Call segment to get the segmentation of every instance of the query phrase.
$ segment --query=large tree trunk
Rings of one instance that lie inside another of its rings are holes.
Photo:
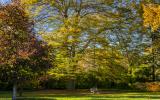
[[[20,80],[18,86],[17,86],[19,97],[21,97],[23,93],[24,81],[25,80]]]
[[[152,65],[153,63],[152,68],[152,73],[151,71],[152,75],[152,80],[153,82],[156,81],[155,69],[156,65],[155,59],[156,53],[155,55],[156,49],[155,50],[156,42],[156,34],[154,32],[151,36],[152,40],[152,57],[153,55],[152,61]]]
[[[13,85],[13,89],[12,100],[16,100],[17,88],[17,84],[15,82]]]
[[[155,68],[154,64],[152,67],[152,80],[153,82],[156,81]]]
[[[21,97],[23,93],[23,87],[24,86],[20,85],[19,90],[19,97]]]
[[[76,80],[74,79],[69,79],[67,82],[67,89],[70,90],[75,90],[75,84]]]
[[[76,80],[74,74],[75,76],[76,66],[77,61],[75,61],[76,49],[75,43],[72,43],[72,45],[69,51],[69,55],[70,53],[69,57],[71,60],[70,64],[71,63],[74,63],[74,65],[70,66],[71,68],[72,69],[70,74],[72,74],[68,80],[67,83],[67,89],[71,90],[75,90],[75,88]],[[72,36],[72,38],[76,39],[75,38],[75,37]],[[73,75],[73,76],[72,77],[72,75]]]

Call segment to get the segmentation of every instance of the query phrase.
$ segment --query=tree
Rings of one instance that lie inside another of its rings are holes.
[[[157,56],[155,55],[160,55],[156,53],[159,52],[158,48],[159,50],[158,44],[159,46],[158,42],[159,44],[159,37],[160,39],[158,28],[159,30],[160,24],[159,25],[160,21],[160,5],[151,3],[149,4],[144,4],[143,7],[143,12],[144,10],[143,16],[144,22],[143,20],[143,25],[146,27],[151,27],[152,32],[150,32],[151,40],[152,38],[151,49],[151,55],[150,55],[152,58],[152,80],[155,81],[156,79],[156,74],[157,60]]]
[[[31,7],[31,14],[33,10],[36,12],[34,18],[37,22],[36,26],[41,34],[42,38],[50,45],[57,50],[55,50],[56,59],[55,63],[57,68],[52,70],[54,75],[56,74],[54,72],[62,73],[66,75],[70,75],[72,78],[76,76],[75,71],[80,68],[78,66],[82,67],[79,63],[84,57],[89,56],[91,60],[88,62],[92,63],[92,67],[99,67],[95,64],[101,59],[93,56],[95,55],[93,54],[101,51],[103,52],[104,47],[107,48],[111,48],[113,47],[108,45],[118,41],[109,41],[109,34],[110,37],[114,36],[115,31],[123,36],[122,40],[126,39],[127,35],[127,39],[121,49],[118,48],[119,44],[116,49],[122,50],[122,54],[126,56],[128,55],[128,60],[130,65],[136,62],[132,58],[135,53],[134,48],[133,53],[127,50],[131,48],[129,44],[132,38],[130,38],[130,33],[134,34],[135,28],[134,26],[139,27],[139,23],[137,26],[133,22],[138,19],[136,14],[132,16],[132,12],[133,12],[132,8],[136,9],[137,6],[135,7],[136,2],[132,2],[126,1],[128,3],[127,8],[121,7],[116,8],[115,6],[118,5],[114,0],[104,1],[106,0],[98,0],[94,1],[84,0],[55,0],[49,1],[51,0],[45,0],[40,2],[35,0],[29,2],[26,0],[22,3],[24,3],[29,7]],[[118,2],[119,4],[123,6],[123,2]],[[107,59],[108,61],[111,59],[117,59],[113,57],[114,58]],[[111,67],[104,64],[105,67]],[[127,14],[131,15],[128,18]],[[136,49],[137,50],[136,54],[140,52]],[[126,50],[124,52],[124,45]],[[131,24],[134,24],[130,28]],[[117,30],[117,26],[119,30]],[[61,71],[63,68],[63,72]]]
[[[32,79],[37,77],[38,75],[42,75],[50,66],[47,52],[47,48],[45,44],[39,40],[38,40],[33,31],[33,25],[34,25],[33,21],[29,18],[22,5],[21,5],[17,2],[13,2],[11,3],[6,5],[2,5],[0,9],[0,21],[1,19],[0,26],[0,30],[1,28],[0,35],[0,56],[1,54],[0,62],[1,78],[2,76],[5,80],[13,82],[13,98],[11,99],[15,100],[16,98],[16,92],[17,84],[19,84],[22,82],[28,81]]]

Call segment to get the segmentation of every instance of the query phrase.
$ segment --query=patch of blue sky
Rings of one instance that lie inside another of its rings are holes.
[[[12,1],[10,0],[0,0],[1,5],[2,4],[6,4]]]

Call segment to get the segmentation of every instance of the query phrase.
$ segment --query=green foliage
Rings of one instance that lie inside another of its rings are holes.
[[[153,0],[133,1],[97,0],[16,0],[11,4],[3,5],[0,10],[0,65],[0,71],[5,73],[0,76],[6,80],[15,79],[16,75],[16,80],[23,81],[34,79],[34,83],[38,83],[42,82],[45,87],[65,88],[73,86],[73,87],[85,87],[87,88],[95,86],[105,87],[105,84],[118,85],[130,85],[127,83],[133,83],[139,81],[154,81],[159,79],[160,72],[159,69],[160,52],[159,37],[159,29],[158,31],[159,23],[159,5],[157,4],[141,5],[146,2],[151,4]],[[143,28],[143,25],[151,28],[151,30]],[[53,66],[55,66],[49,70],[48,69]],[[2,76],[9,76],[7,78]],[[39,76],[43,77],[38,78]]]

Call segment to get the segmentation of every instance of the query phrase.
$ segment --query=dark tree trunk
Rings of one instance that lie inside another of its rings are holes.
[[[23,91],[23,87],[24,86],[20,85],[19,90],[19,96],[22,97]]]
[[[77,82],[73,79],[69,79],[67,82],[67,89],[70,90],[75,90],[75,82]]]
[[[155,65],[153,63],[152,70],[152,80],[153,82],[156,81],[155,69]]]
[[[152,41],[152,73],[151,71],[152,75],[152,80],[153,82],[156,81],[155,69],[156,65],[155,57],[156,55],[155,56],[156,49],[155,48],[156,42],[155,44],[156,38],[156,33],[154,33],[151,35]]]

